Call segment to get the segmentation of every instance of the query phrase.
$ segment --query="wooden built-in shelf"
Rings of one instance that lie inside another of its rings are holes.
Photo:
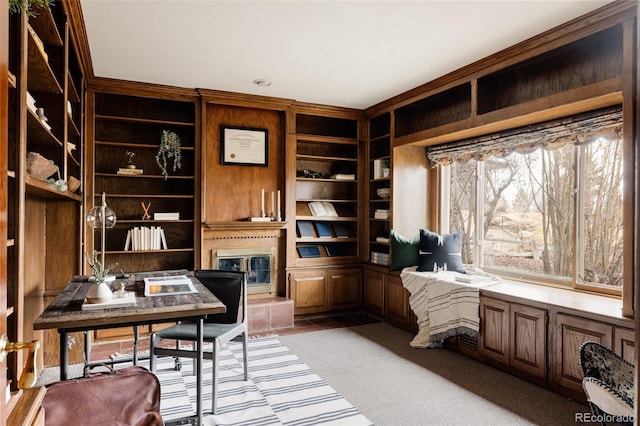
[[[68,114],[68,118],[67,122],[69,123],[68,126],[69,130],[72,135],[78,137],[81,135],[80,131],[74,121],[72,116]]]
[[[67,94],[68,100],[74,103],[78,103],[80,102],[80,98],[79,93],[73,82],[72,76],[68,74],[67,77]]]
[[[298,237],[295,242],[306,243],[336,243],[355,242],[359,240],[354,237],[341,238],[327,237]]]
[[[28,193],[44,198],[55,199],[61,199],[72,200],[80,202],[82,200],[81,196],[69,191],[61,192],[56,189],[54,185],[27,174],[25,174],[26,189]]]
[[[167,199],[193,199],[195,195],[186,194],[188,195],[163,194],[132,194],[110,193],[106,193],[107,198],[144,198]],[[101,194],[94,194],[94,198],[99,199],[103,195]]]
[[[147,144],[140,144],[136,143],[135,145],[130,143],[115,142],[107,141],[95,141],[95,145],[100,146],[109,146],[114,147],[132,149],[130,148],[140,149],[138,148],[147,149],[153,149],[157,150],[159,145]],[[181,151],[194,151],[195,149],[194,147],[186,146],[181,146]]]
[[[336,137],[330,136],[323,136],[304,134],[298,134],[297,137],[298,141],[303,142],[311,142],[328,143],[350,145],[357,145],[358,143],[357,139],[355,138]]]
[[[142,219],[124,219],[122,220],[118,219],[116,224],[145,224],[152,223],[150,224],[159,223],[192,223],[195,221],[192,219],[188,219],[168,220]]]
[[[297,220],[316,221],[325,221],[346,222],[353,222],[358,221],[358,217],[330,216],[303,216],[297,215],[296,218]]]
[[[192,176],[170,175],[166,177],[162,175],[148,174],[129,174],[107,173],[95,173],[95,176],[107,177],[112,178],[126,178],[124,179],[133,178],[139,178],[160,179],[164,180],[175,179],[192,180],[196,177]]]
[[[17,81],[15,75],[8,71],[8,79],[9,87],[13,89],[15,89],[17,86]]]
[[[193,122],[171,121],[136,117],[118,116],[110,115],[96,114],[94,118],[99,119],[123,122],[130,123],[153,124],[173,126],[195,127],[195,123]]]
[[[206,222],[201,225],[206,229],[211,230],[240,230],[263,229],[280,229],[286,226],[287,222],[283,221],[255,222],[247,221],[230,221],[210,222]]]
[[[63,90],[47,60],[42,54],[34,39],[30,31],[28,37],[28,89],[31,91],[39,91],[57,94],[62,94]]]
[[[35,17],[28,20],[30,25],[38,35],[39,38],[46,44],[57,46],[63,46],[63,40],[54,19],[51,9],[47,8],[38,8]]]
[[[356,162],[359,160],[356,158],[352,158],[336,157],[316,155],[298,154],[297,153],[296,158],[300,160],[321,161],[331,161],[352,162]]]
[[[319,178],[315,178],[297,177],[296,180],[302,182],[329,182],[350,183],[357,183],[357,179],[348,180],[344,179]]]
[[[64,145],[50,130],[45,127],[35,113],[31,109],[27,108],[27,129],[29,137],[29,144],[43,145],[50,147],[60,148]]]
[[[153,250],[114,250],[115,251],[109,250],[105,251],[106,254],[141,254],[145,253],[149,254],[150,253],[168,253],[189,252],[193,252],[195,248],[188,248],[169,249]]]

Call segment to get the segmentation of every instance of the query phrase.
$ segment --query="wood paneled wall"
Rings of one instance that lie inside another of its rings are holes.
[[[263,187],[266,195],[265,209],[269,211],[271,191],[281,190],[281,204],[284,209],[284,131],[285,127],[284,113],[280,111],[241,106],[225,105],[210,102],[206,102],[202,110],[203,120],[202,127],[203,131],[202,148],[203,163],[202,176],[202,222],[207,223],[242,220],[252,216],[260,216],[260,192]],[[221,125],[268,129],[268,167],[253,166],[221,165]]]

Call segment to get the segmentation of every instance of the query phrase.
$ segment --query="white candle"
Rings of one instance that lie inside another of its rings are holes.
[[[271,213],[274,213],[274,207],[275,203],[274,202],[275,194],[272,190],[271,195]]]
[[[280,190],[277,190],[277,208],[276,213],[278,217],[280,217],[281,211],[281,209]]]
[[[261,191],[261,213],[265,211],[265,206],[264,208],[265,200],[264,188],[262,188]]]

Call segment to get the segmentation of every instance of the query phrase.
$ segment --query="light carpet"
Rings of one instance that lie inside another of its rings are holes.
[[[289,425],[296,426],[329,424],[334,425],[372,425],[369,420],[280,342],[277,336],[249,339],[249,381],[243,381],[242,354],[241,343],[232,342],[221,350],[219,378],[218,405],[217,415],[211,415],[212,362],[205,359],[203,385],[204,425]],[[196,376],[192,374],[193,363],[187,359],[183,360],[181,371],[175,371],[173,359],[169,357],[160,357],[156,372],[161,384],[161,413],[165,421],[195,414],[196,392]],[[148,360],[140,364],[148,366]]]

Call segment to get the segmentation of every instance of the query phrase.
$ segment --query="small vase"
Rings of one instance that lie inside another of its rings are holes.
[[[104,303],[112,299],[112,291],[109,286],[106,282],[91,285],[86,297],[88,303]]]

